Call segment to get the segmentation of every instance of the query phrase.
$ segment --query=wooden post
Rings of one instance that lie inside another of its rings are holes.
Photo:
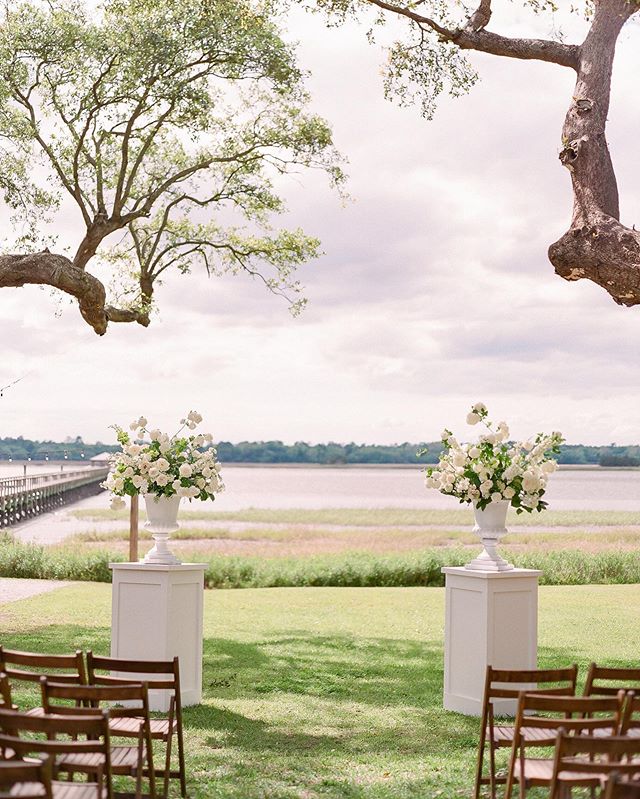
[[[139,495],[131,496],[130,517],[129,555],[129,562],[138,562],[138,531],[139,509]]]

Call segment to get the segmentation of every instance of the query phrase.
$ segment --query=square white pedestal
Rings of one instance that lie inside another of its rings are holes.
[[[537,668],[537,616],[538,578],[542,571],[519,569],[503,572],[488,572],[468,570],[463,567],[443,567],[446,578],[445,645],[444,668],[444,708],[468,715],[481,715],[487,664],[496,668],[531,669]],[[513,699],[495,703],[496,714],[513,715],[516,709]]]
[[[179,656],[181,696],[183,706],[198,704],[202,696],[203,620],[203,593],[205,564],[160,565],[136,563],[111,563],[113,573],[112,596],[112,627],[111,656],[115,658],[167,661]],[[152,710],[168,711],[170,691],[154,690],[149,693],[150,706]]]

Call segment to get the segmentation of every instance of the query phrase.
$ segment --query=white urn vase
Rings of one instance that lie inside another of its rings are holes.
[[[505,525],[507,512],[509,507],[509,501],[504,500],[497,502],[491,502],[483,509],[474,506],[475,525],[472,531],[479,535],[484,549],[481,554],[465,566],[466,569],[482,571],[500,572],[512,570],[514,566],[503,559],[497,552],[497,546],[500,540],[508,531]]]
[[[168,549],[168,541],[171,534],[179,529],[177,518],[181,497],[177,495],[169,497],[145,494],[144,498],[146,507],[147,521],[144,526],[151,534],[154,541],[154,545],[144,558],[143,563],[165,565],[179,565],[183,563]]]

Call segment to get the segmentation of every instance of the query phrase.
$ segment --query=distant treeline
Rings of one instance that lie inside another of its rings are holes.
[[[346,464],[397,464],[436,463],[441,449],[441,443],[406,443],[395,445],[341,444],[332,442],[325,444],[309,444],[301,441],[291,445],[278,441],[242,442],[235,444],[222,441],[217,446],[219,459],[224,463],[258,463],[267,464],[290,463],[335,465]],[[87,460],[99,453],[117,451],[118,445],[85,444],[80,436],[63,442],[33,441],[20,437],[16,438],[0,438],[0,460],[43,460],[47,459],[54,460]],[[640,445],[620,446],[613,444],[608,446],[563,445],[558,461],[562,464],[597,465],[611,467],[640,467]],[[418,459],[416,452],[427,449],[427,453]]]

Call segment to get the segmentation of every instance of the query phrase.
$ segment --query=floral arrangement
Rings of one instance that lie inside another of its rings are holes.
[[[130,429],[134,434],[134,439],[121,427],[114,425],[122,450],[113,457],[110,473],[102,486],[114,494],[111,505],[113,510],[124,506],[123,495],[148,494],[167,497],[176,495],[204,501],[215,498],[215,494],[225,489],[220,475],[221,465],[216,459],[217,452],[212,446],[212,434],[182,435],[185,430],[193,431],[202,421],[202,416],[195,411],[191,411],[180,422],[181,428],[171,437],[157,429],[147,430],[147,419],[142,416],[130,424]]]
[[[524,442],[509,442],[509,427],[502,421],[495,425],[489,420],[486,405],[477,402],[465,419],[470,426],[482,422],[486,430],[474,444],[460,444],[449,429],[444,430],[441,437],[443,447],[438,466],[426,468],[426,487],[458,498],[461,503],[471,503],[483,511],[491,502],[509,501],[518,513],[544,510],[548,504],[543,499],[549,475],[557,469],[557,462],[551,457],[558,454],[563,438],[557,431],[547,435],[540,433],[534,438]]]

